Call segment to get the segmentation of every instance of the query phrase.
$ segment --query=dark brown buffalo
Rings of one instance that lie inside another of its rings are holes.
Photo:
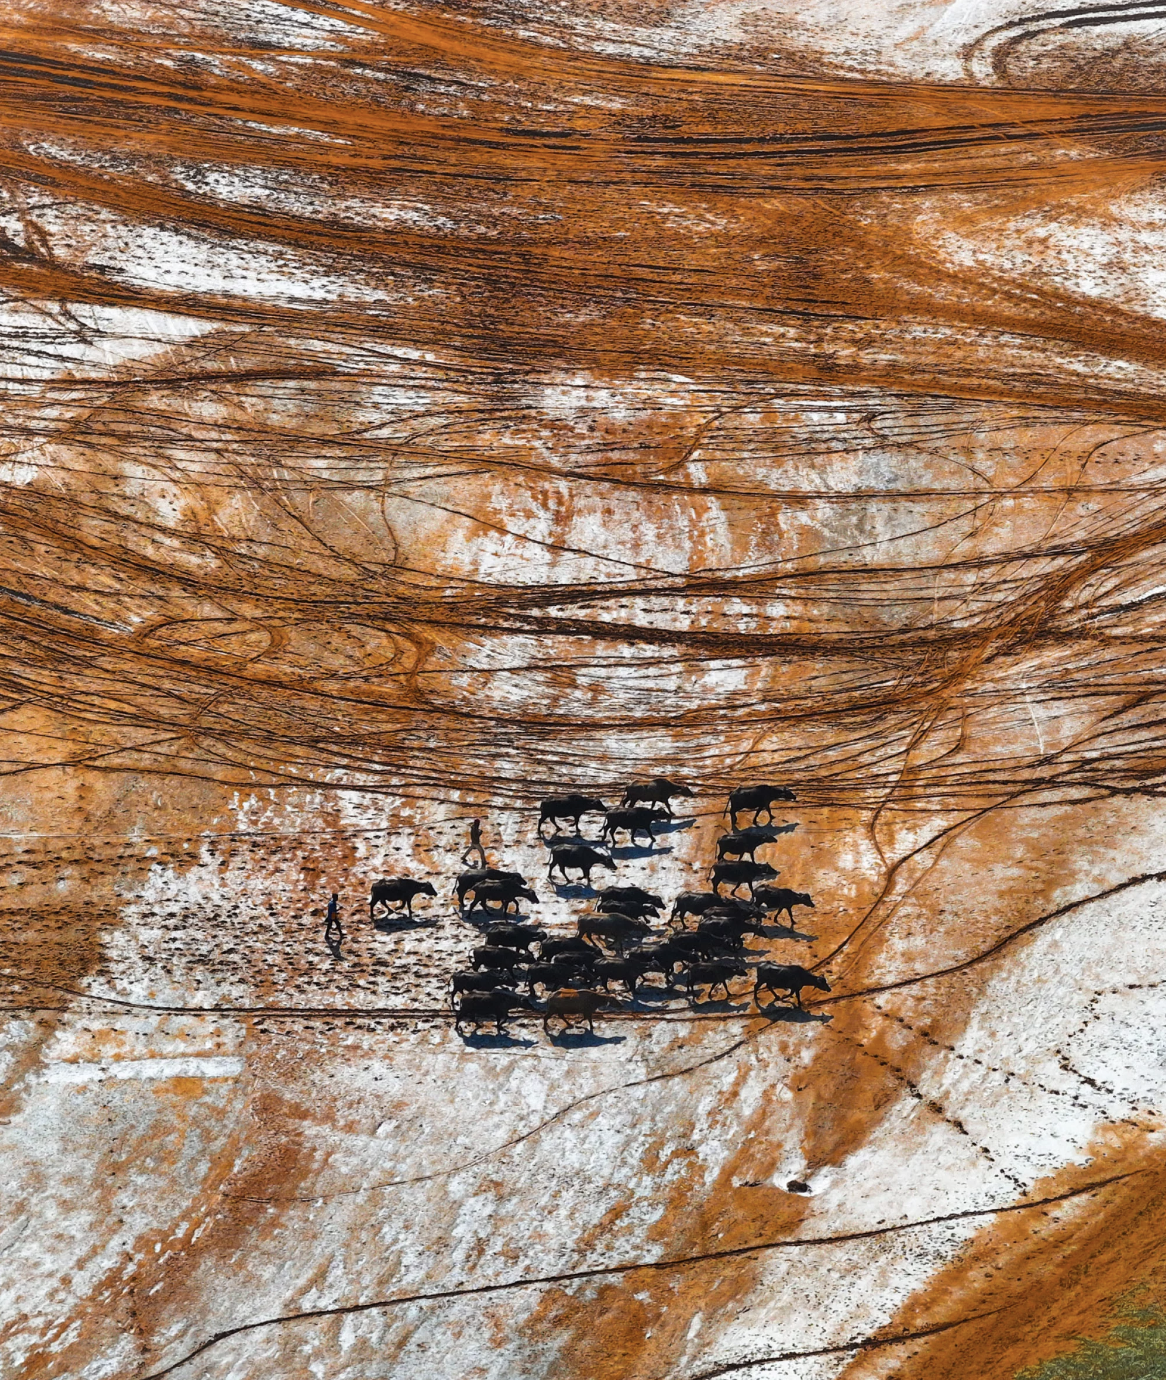
[[[372,884],[370,900],[370,918],[374,918],[376,906],[381,905],[390,910],[394,905],[401,906],[405,909],[397,913],[407,913],[412,919],[412,901],[419,895],[427,895],[436,898],[436,891],[430,883],[410,878],[399,878],[395,879],[382,879]]]
[[[454,995],[463,992],[488,992],[498,988],[511,986],[514,981],[514,975],[511,971],[501,970],[490,970],[482,972],[456,972],[451,979],[451,990]]]
[[[832,991],[826,979],[798,965],[785,965],[762,963],[757,966],[754,995],[759,1004],[759,992],[768,990],[776,1001],[780,992],[792,996],[798,1007],[802,1007],[801,990],[808,986],[824,992]]]
[[[582,965],[578,965],[567,959],[553,962],[541,962],[532,964],[526,969],[525,976],[529,990],[532,995],[536,986],[554,990],[570,986],[575,983],[589,980],[582,970]]]
[[[495,880],[486,880],[479,883],[474,889],[472,902],[466,914],[467,918],[472,917],[476,909],[481,908],[490,914],[492,905],[501,907],[495,913],[507,913],[512,907],[517,913],[520,900],[526,900],[533,904],[538,904],[538,896],[529,888]]]
[[[541,802],[538,831],[541,836],[543,824],[549,821],[553,825],[560,820],[570,820],[578,834],[582,814],[591,812],[605,813],[607,808],[602,800],[580,794],[569,794],[562,797],[547,798]]]
[[[543,1021],[544,1031],[549,1034],[549,1021],[558,1018],[566,1028],[585,1020],[589,1033],[593,1033],[593,1018],[598,1011],[615,1005],[613,1000],[606,992],[565,988],[551,994],[546,1001]]]
[[[457,902],[459,910],[464,909],[467,894],[475,889],[480,883],[490,881],[505,883],[520,888],[526,885],[526,879],[520,873],[490,868],[466,871],[458,876],[456,883]]]
[[[622,982],[634,998],[636,994],[637,987],[644,975],[644,968],[636,955],[630,958],[614,959],[601,959],[593,967],[594,978],[600,983],[605,991],[609,990],[608,983],[615,981]]]
[[[528,954],[532,944],[539,943],[547,938],[547,932],[537,927],[518,924],[495,924],[486,929],[485,937],[487,946],[516,949]]]
[[[668,816],[672,817],[671,798],[677,796],[691,798],[693,793],[689,788],[664,778],[655,778],[648,782],[631,784],[625,791],[621,803],[625,808],[640,805],[657,805],[667,811]]]
[[[512,969],[521,963],[522,957],[518,951],[512,949],[490,946],[483,946],[473,949],[471,957],[472,966],[475,970],[484,969]]]
[[[638,835],[646,834],[653,847],[656,842],[653,826],[666,821],[669,817],[666,811],[656,807],[636,807],[607,812],[601,837],[613,847],[617,843],[616,835],[620,832],[626,832],[633,847]]]
[[[794,831],[798,827],[795,823],[781,826],[766,825],[744,829],[722,836],[717,843],[717,860],[721,861],[727,857],[748,858],[753,861],[757,847],[773,842],[780,836]]]
[[[718,863],[712,868],[711,879],[713,891],[719,893],[720,887],[726,883],[730,883],[731,893],[735,893],[741,886],[748,886],[751,893],[758,883],[766,882],[778,875],[778,870],[766,863],[740,861]],[[723,902],[723,898],[718,895],[718,901]]]
[[[646,922],[627,915],[613,913],[598,915],[594,914],[578,917],[577,926],[579,936],[589,940],[604,939],[618,948],[652,934],[651,928]]]
[[[565,881],[569,881],[567,874],[568,869],[581,872],[587,884],[590,885],[591,871],[600,865],[614,872],[616,868],[610,857],[586,845],[566,845],[553,846],[547,874],[549,880],[556,869]]]
[[[540,959],[545,960],[562,960],[574,963],[593,963],[598,957],[595,947],[577,935],[565,937],[558,937],[545,940],[540,947]]]
[[[491,992],[465,994],[455,1005],[455,1029],[461,1035],[463,1024],[469,1024],[476,1027],[483,1024],[494,1023],[498,1034],[503,1034],[512,1012],[536,1009],[528,998],[504,989],[497,989]]]
[[[604,888],[597,899],[595,909],[599,912],[617,911],[643,918],[658,914],[665,904],[664,899],[635,886],[610,886]]]
[[[748,976],[748,970],[742,962],[725,959],[692,964],[687,973],[687,988],[690,999],[693,999],[696,987],[707,986],[709,990],[708,994],[710,998],[714,996],[717,987],[721,987],[727,1000],[729,994],[727,982],[732,978]]]
[[[730,816],[732,830],[737,831],[737,814],[748,811],[754,814],[754,824],[758,824],[760,814],[765,813],[767,824],[772,818],[772,804],[779,802],[792,802],[796,800],[794,792],[788,788],[766,784],[760,784],[737,788],[730,794],[726,812]]]
[[[789,918],[789,925],[793,925],[793,907],[800,906],[815,908],[811,895],[784,888],[760,887],[754,893],[754,898],[758,905],[779,915],[784,912]]]

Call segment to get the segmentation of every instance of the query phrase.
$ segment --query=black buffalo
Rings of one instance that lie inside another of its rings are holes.
[[[766,989],[776,1000],[780,992],[793,997],[798,1007],[802,1007],[801,992],[804,987],[811,987],[824,992],[830,992],[831,988],[825,978],[819,976],[800,966],[764,963],[757,966],[754,995],[760,1005],[759,993]]]
[[[703,960],[723,959],[737,961],[738,956],[732,949],[728,948],[719,936],[699,932],[693,933],[687,932],[673,936],[667,943],[673,951],[681,955],[684,962]]]
[[[616,835],[620,832],[626,832],[634,847],[638,835],[647,834],[652,846],[656,841],[653,825],[666,821],[669,817],[666,811],[655,807],[637,807],[607,812],[601,837],[614,847],[616,840]]]
[[[796,800],[794,792],[788,788],[765,784],[740,787],[731,792],[726,812],[730,815],[732,830],[737,831],[737,814],[748,811],[754,815],[754,825],[759,822],[758,817],[763,812],[767,817],[767,824],[772,818],[772,804],[779,802],[792,802]]]
[[[721,916],[711,912],[699,920],[696,933],[713,936],[729,948],[741,949],[743,943],[743,938],[746,931],[745,926],[750,922],[743,922],[735,917]]]
[[[534,904],[538,904],[538,897],[530,888],[494,880],[484,880],[476,886],[473,893],[473,900],[466,914],[470,918],[479,907],[489,914],[491,910],[491,903],[500,908],[501,913],[507,913],[512,907],[518,912],[520,900],[526,900]],[[499,913],[498,908],[492,913]]]
[[[460,1035],[464,1023],[475,1027],[483,1024],[494,1023],[498,1034],[503,1034],[512,1012],[536,1009],[530,999],[513,992],[498,989],[491,992],[466,994],[455,1005],[455,1028]]]
[[[609,886],[604,888],[596,902],[596,911],[608,911],[617,910],[645,918],[649,914],[656,915],[666,904],[661,897],[648,892],[637,886]]]
[[[573,936],[547,939],[540,945],[540,958],[544,960],[561,960],[572,962],[594,962],[597,956],[595,948],[580,936]]]
[[[643,783],[634,783],[625,790],[621,803],[625,807],[640,805],[659,805],[667,812],[668,817],[672,817],[671,798],[676,796],[692,798],[693,793],[689,788],[664,778],[659,777]]]
[[[780,836],[794,831],[797,827],[796,823],[779,826],[769,825],[751,827],[722,836],[717,843],[717,860],[721,861],[728,856],[753,859],[757,848],[767,843],[773,842]]]
[[[719,893],[720,887],[726,883],[730,884],[731,893],[735,893],[741,886],[748,886],[751,894],[758,883],[767,881],[778,876],[778,870],[765,863],[739,861],[718,863],[714,866],[711,873],[712,890]]]
[[[543,1021],[544,1031],[549,1032],[549,1023],[552,1018],[558,1018],[567,1027],[585,1019],[589,1033],[593,1033],[593,1018],[598,1011],[616,1004],[606,992],[566,988],[551,994],[546,1001]]]
[[[548,880],[556,870],[568,882],[567,869],[581,872],[589,886],[592,869],[601,866],[615,872],[616,868],[614,862],[606,855],[586,845],[568,845],[553,846],[547,874]]]
[[[699,916],[712,907],[723,904],[723,899],[715,891],[704,892],[682,892],[676,897],[668,922],[670,926],[678,921],[683,925],[688,916],[695,915]]]
[[[451,979],[451,990],[454,995],[463,992],[485,992],[494,990],[500,987],[510,987],[515,979],[513,973],[505,970],[489,970],[482,972],[456,972]]]
[[[800,906],[815,908],[812,898],[809,894],[788,889],[767,886],[755,889],[754,898],[758,905],[779,915],[784,912],[789,918],[789,925],[793,925],[793,907]]]
[[[506,883],[514,887],[522,887],[526,885],[526,880],[521,873],[489,868],[468,871],[459,875],[456,882],[457,901],[459,910],[465,909],[465,899],[468,893],[475,890],[478,885],[488,881]]]
[[[577,920],[577,929],[579,936],[585,939],[598,939],[607,940],[618,948],[651,934],[651,927],[645,922],[634,917],[618,913],[584,915]]]
[[[720,960],[695,963],[689,968],[687,975],[687,989],[691,1000],[697,987],[706,985],[709,989],[709,997],[713,996],[717,987],[721,987],[727,1000],[729,995],[728,981],[733,978],[747,976],[748,971],[744,964],[738,961]]]
[[[554,825],[560,820],[569,820],[578,834],[582,815],[589,812],[604,813],[607,807],[602,800],[580,794],[569,794],[564,796],[545,799],[540,804],[540,817],[537,831],[542,834],[543,825],[549,821]]]
[[[419,895],[427,895],[436,898],[436,891],[430,883],[408,878],[382,879],[372,884],[370,900],[370,918],[374,918],[376,906],[382,905],[391,911],[393,905],[403,906],[412,919],[412,901]]]
[[[644,968],[637,955],[631,958],[609,959],[602,959],[595,964],[593,969],[594,977],[607,992],[609,982],[616,981],[623,982],[632,996],[635,997],[638,984],[644,976]]]
[[[473,969],[513,969],[521,963],[522,957],[518,950],[488,945],[475,948],[472,952],[471,961]]]
[[[664,979],[666,985],[670,990],[675,984],[677,967],[691,960],[693,956],[674,946],[669,939],[660,943],[643,946],[635,951],[634,959],[643,977],[651,973],[659,973]]]
[[[517,924],[497,924],[488,928],[485,935],[487,946],[513,949],[528,953],[532,944],[547,939],[546,931],[533,926]]]
[[[574,956],[565,956],[562,961],[532,963],[525,972],[528,989],[533,996],[536,985],[556,990],[587,979],[579,966],[569,960]]]

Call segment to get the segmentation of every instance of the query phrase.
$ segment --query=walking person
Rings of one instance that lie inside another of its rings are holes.
[[[338,893],[332,893],[327,907],[325,920],[324,937],[326,943],[334,958],[340,959],[342,956],[340,947],[345,937],[338,913]]]
[[[476,818],[471,822],[470,831],[470,845],[462,854],[461,861],[464,866],[470,866],[472,860],[476,862],[477,866],[484,869],[488,866],[486,855],[481,840],[481,820]]]

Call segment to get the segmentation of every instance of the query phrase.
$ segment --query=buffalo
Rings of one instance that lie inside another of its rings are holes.
[[[499,1035],[504,1034],[506,1024],[514,1010],[536,1010],[530,999],[510,991],[497,989],[491,992],[466,994],[455,1006],[455,1028],[460,1035],[463,1023],[477,1026],[493,1022]]]
[[[513,969],[521,963],[523,957],[517,950],[489,945],[474,948],[471,955],[472,968],[478,970],[483,968],[494,969]]]
[[[579,962],[593,963],[597,956],[596,949],[579,935],[552,938],[543,941],[540,947],[540,959],[545,960],[562,960],[574,963]]]
[[[426,895],[436,898],[436,891],[430,883],[409,878],[381,879],[372,884],[370,900],[370,918],[374,918],[376,906],[382,905],[391,911],[393,905],[403,906],[408,915],[412,919],[412,902],[419,895]]]
[[[555,825],[557,820],[570,820],[578,834],[581,816],[588,812],[604,813],[607,807],[602,800],[580,794],[570,794],[565,796],[545,799],[540,804],[540,815],[538,830],[541,837],[543,825],[548,821]]]
[[[708,986],[710,999],[718,986],[723,989],[726,1000],[729,996],[728,981],[733,978],[747,976],[747,969],[743,963],[732,960],[717,960],[692,964],[687,973],[687,990],[691,1000],[697,986]]]
[[[500,911],[496,909],[493,913],[507,913],[512,906],[518,912],[520,900],[526,900],[533,904],[538,904],[538,897],[530,888],[494,880],[486,880],[477,884],[473,893],[473,899],[466,914],[468,919],[479,907],[489,914],[491,910],[490,902],[500,903]]]
[[[580,965],[574,964],[572,955],[566,957],[561,961],[535,963],[528,966],[525,972],[528,989],[533,996],[536,985],[551,989],[558,989],[586,979]]]
[[[577,922],[578,935],[585,939],[601,939],[620,947],[651,934],[651,927],[645,922],[634,917],[618,913],[594,914],[580,917]]]
[[[759,993],[763,990],[768,990],[775,1000],[780,992],[792,996],[798,1007],[802,1009],[801,990],[808,986],[827,993],[832,990],[825,979],[800,966],[764,963],[757,966],[754,996],[759,1005]]]
[[[730,816],[732,830],[737,831],[737,814],[747,811],[753,813],[755,826],[759,821],[759,815],[764,812],[767,824],[772,818],[772,804],[779,802],[792,802],[796,800],[794,792],[788,788],[765,784],[740,787],[731,792],[726,812]]]
[[[665,905],[663,898],[648,892],[637,886],[609,886],[604,888],[596,902],[596,910],[601,912],[616,910],[646,918],[649,914],[656,915]]]
[[[692,798],[693,793],[689,788],[664,778],[657,777],[646,783],[634,783],[625,790],[621,803],[625,807],[640,805],[656,805],[662,807],[667,813],[668,817],[672,817],[671,798],[676,796]]]
[[[598,1011],[616,1004],[606,992],[565,988],[551,994],[546,1001],[543,1021],[544,1031],[549,1034],[549,1023],[552,1018],[558,1018],[566,1028],[582,1020],[586,1021],[589,1033],[593,1033],[593,1018]]]
[[[711,873],[712,890],[719,894],[720,887],[726,883],[730,884],[731,894],[736,892],[741,886],[748,886],[751,894],[758,883],[767,881],[778,876],[778,871],[768,864],[744,861],[718,863],[714,866]],[[718,902],[723,899],[718,896]]]
[[[487,946],[514,949],[528,954],[532,944],[547,939],[546,931],[536,927],[518,924],[497,924],[487,928],[485,936]]]
[[[793,926],[793,907],[800,906],[815,908],[812,896],[789,889],[765,886],[757,889],[753,895],[758,905],[779,915],[784,912],[789,918],[789,926]]]
[[[690,961],[693,956],[674,946],[670,939],[660,943],[644,946],[636,950],[634,958],[642,976],[652,973],[659,973],[664,979],[666,987],[670,990],[674,987],[677,966]]]
[[[719,916],[711,912],[699,920],[696,933],[711,936],[729,948],[738,949],[742,948],[745,929],[745,923],[732,917]]]
[[[644,969],[637,954],[634,958],[602,959],[595,964],[593,969],[594,977],[602,986],[606,992],[610,981],[622,981],[634,999],[637,987],[644,975]]]
[[[560,845],[552,848],[550,861],[547,874],[548,880],[556,870],[568,882],[567,869],[581,872],[588,886],[590,885],[591,871],[600,865],[614,872],[616,868],[614,862],[606,855],[586,845]]]
[[[738,830],[733,833],[722,836],[717,843],[717,860],[721,861],[728,856],[754,858],[756,849],[764,844],[774,842],[779,836],[792,832],[797,828],[796,823],[781,826],[765,825]]]
[[[689,915],[701,916],[710,908],[724,904],[724,899],[714,891],[705,892],[682,892],[676,897],[668,922],[671,927],[678,921],[683,925]]]
[[[634,847],[638,835],[647,834],[650,843],[653,847],[656,842],[653,826],[658,823],[662,823],[669,818],[668,814],[660,808],[638,807],[607,812],[601,837],[611,845],[615,846],[617,833],[622,831],[628,834],[631,843]]]
[[[514,980],[513,972],[502,970],[490,970],[482,972],[470,972],[466,971],[456,972],[451,979],[451,990],[454,995],[464,992],[473,992],[478,993],[491,991],[501,987],[510,987]]]
[[[725,959],[736,961],[738,956],[718,935],[698,932],[678,934],[666,941],[673,951],[681,955],[681,961]]]
[[[506,883],[519,888],[526,885],[526,878],[521,873],[490,868],[484,868],[465,872],[459,875],[456,882],[457,903],[459,910],[464,910],[466,894],[475,890],[480,883],[489,881]]]

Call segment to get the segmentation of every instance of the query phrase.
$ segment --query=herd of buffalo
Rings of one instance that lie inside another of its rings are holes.
[[[565,1028],[584,1024],[590,1032],[597,1011],[620,1005],[611,988],[620,985],[634,1002],[649,982],[663,996],[685,995],[690,1002],[732,996],[729,983],[745,979],[753,1000],[790,998],[800,1007],[803,988],[831,991],[825,979],[801,966],[774,962],[744,944],[747,936],[766,938],[784,915],[792,937],[794,907],[814,907],[810,895],[772,885],[778,871],[756,858],[756,850],[797,826],[772,824],[774,804],[796,799],[792,790],[767,784],[741,787],[731,793],[726,810],[732,829],[718,840],[707,891],[682,891],[668,908],[663,898],[636,886],[608,885],[595,896],[592,910],[577,917],[576,934],[552,936],[522,915],[522,902],[537,903],[538,898],[522,874],[484,866],[458,876],[455,901],[463,918],[482,924],[482,943],[472,951],[472,966],[451,978],[451,1000],[458,1031],[491,1024],[500,1035],[517,1012],[538,1012],[548,1033],[553,1021]],[[672,799],[692,795],[689,789],[665,778],[628,786],[618,809],[610,810],[597,798],[575,793],[541,801],[538,832],[550,851],[547,879],[565,886],[578,877],[589,887],[595,869],[616,870],[611,851],[624,834],[633,844],[673,821]],[[437,894],[429,882],[400,878],[374,883],[369,912],[395,908],[411,916],[414,897]],[[582,818],[589,814],[603,815],[603,827],[594,843],[582,840]],[[562,822],[572,825],[575,836],[568,842],[557,831]],[[746,828],[738,823],[743,814],[753,818]]]

